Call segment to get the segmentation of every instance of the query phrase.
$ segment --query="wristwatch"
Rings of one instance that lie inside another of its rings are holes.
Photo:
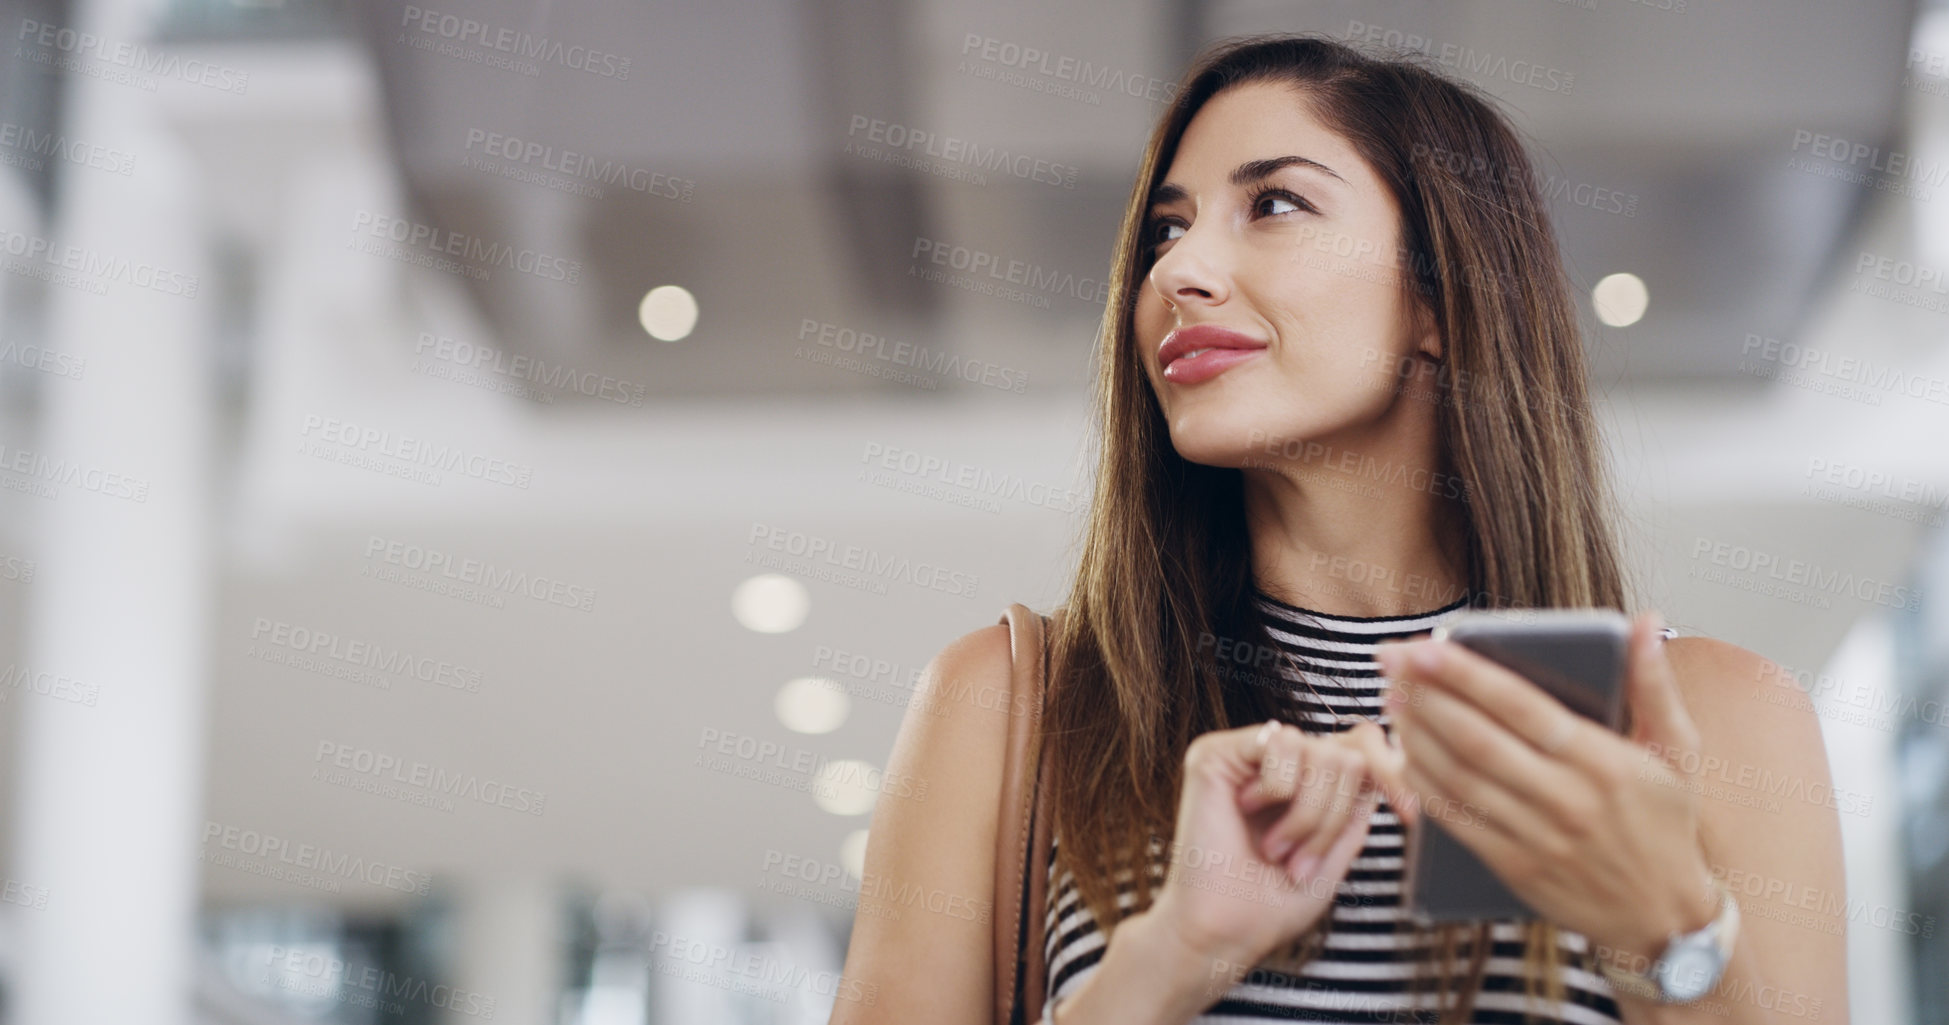
[[[1661,1003],[1690,1003],[1710,992],[1718,983],[1731,956],[1739,926],[1739,910],[1732,893],[1716,880],[1709,880],[1721,896],[1720,912],[1713,921],[1693,932],[1671,934],[1659,956],[1646,973],[1612,964],[1609,959],[1599,958],[1600,971],[1617,991],[1624,994]]]

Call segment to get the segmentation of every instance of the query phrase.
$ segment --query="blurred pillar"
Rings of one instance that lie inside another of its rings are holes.
[[[658,906],[651,946],[651,1025],[748,1021],[744,1008],[756,1006],[743,992],[751,977],[729,969],[718,951],[739,951],[744,947],[750,916],[743,896],[729,889],[701,887],[680,890],[665,897]]]
[[[6,440],[10,469],[31,449],[35,475],[59,474],[29,533],[40,568],[26,611],[21,668],[99,688],[93,706],[20,691],[16,818],[8,875],[46,892],[46,906],[20,912],[18,969],[10,979],[9,1020],[37,1025],[185,1025],[190,1019],[197,897],[206,614],[210,574],[208,432],[210,362],[206,354],[208,278],[192,177],[161,119],[158,94],[108,75],[60,72],[68,115],[60,130],[69,138],[134,155],[131,175],[63,160],[49,236],[55,258],[45,261],[49,346],[87,359],[83,378],[47,381],[37,437]],[[112,47],[145,43],[144,5],[124,0],[77,3],[69,29],[85,30]],[[39,47],[94,72],[120,71],[98,53]],[[166,78],[159,89],[195,88]]]
[[[565,914],[557,888],[541,878],[502,878],[474,881],[463,891],[455,919],[453,981],[459,991],[443,1017],[449,1025],[491,1020],[496,1025],[554,1025],[566,953]],[[491,1019],[485,1007],[491,1000]]]

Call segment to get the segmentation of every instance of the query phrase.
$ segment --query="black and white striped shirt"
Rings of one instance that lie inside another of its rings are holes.
[[[1433,951],[1417,950],[1401,904],[1403,826],[1384,800],[1374,811],[1364,847],[1339,885],[1323,950],[1296,976],[1258,968],[1234,985],[1193,1022],[1210,1023],[1282,1019],[1353,1023],[1437,1021],[1438,988],[1427,966],[1418,998],[1410,991],[1417,958],[1433,958]],[[1373,718],[1391,733],[1392,725],[1382,711],[1386,683],[1371,655],[1378,642],[1428,631],[1445,615],[1465,607],[1466,597],[1437,610],[1404,617],[1360,618],[1327,615],[1300,609],[1256,592],[1275,642],[1302,663],[1316,668],[1304,679],[1283,659],[1281,673],[1293,684],[1303,715],[1300,727],[1312,733],[1336,732]],[[1526,1009],[1533,1021],[1617,1025],[1621,1022],[1612,989],[1600,974],[1567,963],[1558,969],[1565,999],[1551,1007],[1525,997],[1522,922],[1510,920],[1491,924],[1492,948],[1471,1018],[1472,1023],[1521,1023]],[[1058,877],[1052,858],[1045,950],[1049,1000],[1072,994],[1100,961],[1105,946],[1089,910],[1083,906],[1066,870]],[[1559,928],[1560,948],[1575,955],[1588,949],[1586,936]],[[1161,846],[1154,846],[1154,879],[1163,879],[1164,858]],[[1117,899],[1126,907],[1133,905],[1135,892],[1127,881]],[[1466,935],[1460,942],[1458,971],[1468,965]]]

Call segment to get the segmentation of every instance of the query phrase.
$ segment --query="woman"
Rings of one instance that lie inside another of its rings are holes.
[[[1829,774],[1812,712],[1751,699],[1771,665],[1749,651],[1703,638],[1662,641],[1655,612],[1636,616],[1628,662],[1627,734],[1581,720],[1529,683],[1445,642],[1404,641],[1460,607],[1628,607],[1571,299],[1529,162],[1507,123],[1476,94],[1410,61],[1373,59],[1322,39],[1268,36],[1216,45],[1193,68],[1150,140],[1121,230],[1097,383],[1102,452],[1078,577],[1057,622],[1045,720],[1056,844],[1047,914],[1049,1019],[1065,1025],[1216,1020],[1698,1022],[1845,1020],[1843,939],[1750,906],[1711,996],[1681,1004],[1627,994],[1597,964],[1649,964],[1672,937],[1713,923],[1728,869],[1840,893],[1840,835],[1834,810],[1805,800],[1772,811],[1702,793],[1703,765],[1734,765],[1824,784]],[[1005,717],[972,697],[1009,683],[1007,628],[997,623],[954,641],[930,665],[901,733],[888,769],[931,781],[926,801],[881,801],[865,857],[874,884],[990,906]],[[875,908],[864,887],[846,966],[857,1000],[840,1000],[833,1021],[988,1023],[993,1013],[989,918]],[[1400,907],[1402,823],[1426,812],[1468,846],[1542,918],[1417,931]]]

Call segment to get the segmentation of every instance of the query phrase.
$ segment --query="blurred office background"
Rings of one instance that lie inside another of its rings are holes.
[[[1846,831],[1853,1020],[1949,1023],[1949,599],[1949,281],[1949,14],[1930,5],[1759,0],[1519,0],[1454,3],[571,3],[276,0],[6,0],[0,54],[0,968],[0,1022],[188,1025],[806,1023],[831,1013],[874,794],[916,672],[940,647],[1022,601],[1045,610],[1061,600],[1086,483],[1086,384],[1112,235],[1146,132],[1192,53],[1213,37],[1294,29],[1422,50],[1499,98],[1535,144],[1575,282],[1647,597],[1678,626],[1748,646],[1790,669],[1821,711]]]

